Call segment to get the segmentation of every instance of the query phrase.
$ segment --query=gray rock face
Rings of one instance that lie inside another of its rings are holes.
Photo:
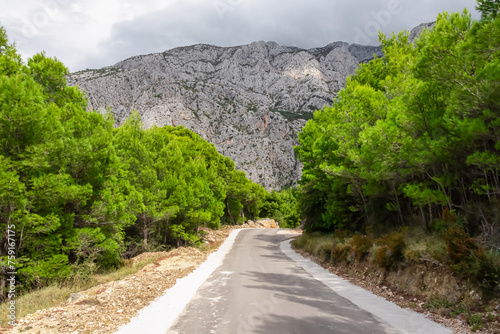
[[[357,44],[353,44],[349,46],[349,52],[361,63],[366,63],[373,59],[375,54],[378,58],[383,56],[382,46],[365,46]]]
[[[87,93],[90,109],[104,110],[110,108],[118,124],[122,123],[134,109],[138,110],[146,127],[170,125],[182,125],[214,144],[220,153],[233,159],[237,168],[245,171],[250,179],[263,185],[268,189],[278,189],[295,184],[300,177],[301,165],[295,157],[293,148],[297,143],[297,136],[307,119],[311,118],[314,111],[332,103],[339,90],[345,86],[347,76],[353,74],[359,63],[372,59],[374,53],[382,55],[380,48],[351,45],[341,42],[332,43],[324,47],[306,50],[293,47],[281,46],[273,42],[256,42],[249,45],[234,47],[220,47],[204,45],[177,48],[161,53],[132,57],[109,67],[97,70],[87,70],[71,74],[68,78],[69,85],[77,85]]]
[[[423,23],[419,25],[411,30],[409,38],[409,42],[413,42],[426,28],[428,29],[432,29],[436,23],[437,22],[430,22],[426,23]]]

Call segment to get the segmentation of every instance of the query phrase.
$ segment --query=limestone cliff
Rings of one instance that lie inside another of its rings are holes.
[[[68,79],[70,85],[77,85],[86,92],[89,99],[89,108],[103,110],[110,108],[118,124],[122,123],[133,109],[138,109],[146,126],[183,125],[215,145],[219,152],[232,158],[239,169],[244,170],[251,179],[270,189],[278,189],[295,184],[300,177],[301,166],[294,155],[293,146],[297,144],[297,134],[315,110],[331,104],[340,89],[344,87],[347,76],[353,74],[359,63],[369,61],[375,53],[381,55],[381,48],[347,44],[342,42],[332,43],[324,47],[306,50],[294,47],[281,46],[273,42],[256,42],[251,44],[235,47],[219,47],[207,45],[197,45],[173,49],[166,52],[132,57],[109,67],[96,70],[87,70],[71,74]]]

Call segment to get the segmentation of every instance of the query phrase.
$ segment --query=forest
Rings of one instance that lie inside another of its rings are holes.
[[[408,33],[402,32],[388,37],[381,35],[380,39],[385,55],[359,67],[332,105],[316,112],[313,120],[308,122],[299,136],[300,145],[295,149],[304,166],[301,183],[303,212],[307,220],[307,228],[313,230],[349,229],[355,231],[362,231],[372,224],[389,224],[396,226],[420,224],[427,229],[437,228],[434,221],[444,215],[455,219],[472,234],[478,235],[492,247],[499,248],[500,145],[500,19],[486,16],[480,21],[473,21],[469,13],[440,14],[432,30],[426,30],[411,44]]]
[[[199,244],[202,236],[201,227],[217,229],[223,224],[240,224],[246,219],[261,217],[276,217],[282,226],[297,226],[300,218],[297,213],[288,211],[290,201],[295,199],[293,190],[281,193],[268,192],[261,186],[250,181],[243,172],[236,169],[232,160],[219,154],[213,145],[186,128],[168,126],[145,129],[136,111],[122,125],[115,126],[112,115],[87,110],[86,96],[76,87],[67,86],[65,76],[69,72],[61,62],[42,53],[36,54],[24,64],[14,45],[9,43],[5,30],[0,28],[0,228],[3,232],[0,246],[3,298],[6,296],[6,272],[17,271],[17,293],[66,281],[91,268],[108,269],[120,267],[123,260],[145,251],[154,251]]]
[[[440,13],[432,29],[425,29],[417,39],[409,41],[409,31],[378,36],[386,56],[361,65],[331,105],[317,111],[299,134],[300,145],[294,148],[304,166],[302,178],[299,182],[299,203],[306,233],[295,245],[311,251],[329,263],[343,264],[366,260],[388,270],[423,263],[437,263],[481,291],[485,300],[500,295],[500,25],[499,1],[479,1],[477,8],[482,13],[481,20],[473,20],[467,9],[460,13]],[[444,295],[445,305],[462,305],[463,298],[450,301]],[[470,300],[471,307],[478,307],[478,300]]]

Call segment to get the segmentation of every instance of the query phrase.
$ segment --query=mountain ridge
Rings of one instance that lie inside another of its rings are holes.
[[[347,76],[351,75],[360,64],[383,54],[380,47],[364,46],[342,42],[334,42],[322,47],[307,49],[279,45],[275,42],[260,41],[240,46],[221,47],[204,44],[180,47],[158,53],[134,56],[102,69],[81,71],[68,75],[69,85],[77,85],[87,93],[90,109],[104,111],[109,107],[118,125],[122,123],[134,109],[138,111],[146,127],[170,125],[182,125],[214,144],[218,151],[234,160],[237,168],[245,171],[251,180],[260,183],[268,189],[280,189],[295,185],[301,174],[301,166],[294,154],[293,146],[297,144],[297,134],[314,111],[332,103],[338,92],[344,87]]]

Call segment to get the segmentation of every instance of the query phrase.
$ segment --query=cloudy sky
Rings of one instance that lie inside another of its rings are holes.
[[[380,30],[385,33],[412,28],[420,23],[434,21],[438,13],[443,11],[454,12],[468,8],[474,17],[480,17],[475,10],[476,0],[262,0],[64,0],[0,0],[0,25],[6,28],[10,40],[15,42],[18,50],[25,59],[44,49],[49,56],[58,58],[72,71],[112,65],[121,60],[134,55],[161,52],[175,47],[203,43],[221,46],[230,46],[246,44],[256,41],[275,41],[279,44],[307,48],[322,46],[335,41],[377,45],[376,31]]]

